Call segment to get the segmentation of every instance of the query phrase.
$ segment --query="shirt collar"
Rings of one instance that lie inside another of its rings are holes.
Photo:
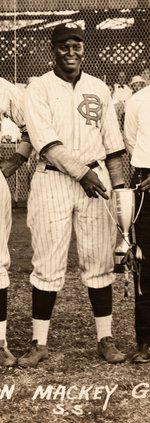
[[[60,77],[56,75],[54,70],[52,70],[53,77],[56,81],[57,79],[58,84],[62,85],[60,86],[65,86],[72,85],[70,82],[66,81]],[[83,78],[83,74],[84,74],[82,70],[81,71],[79,77],[76,83],[76,84]]]

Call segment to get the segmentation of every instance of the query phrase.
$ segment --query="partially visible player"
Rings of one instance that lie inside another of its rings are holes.
[[[143,253],[143,258],[141,264],[141,269],[140,282],[138,275],[134,273],[135,301],[135,327],[137,346],[135,354],[133,356],[132,361],[137,364],[150,362],[150,234],[149,230],[150,224],[150,85],[148,85],[137,92],[128,100],[125,118],[125,142],[128,150],[131,156],[131,163],[135,170],[133,185],[135,189],[136,184],[140,184],[139,189],[144,192],[144,198],[141,210],[135,224],[135,228],[137,243],[140,247]],[[136,193],[136,203],[138,209],[141,199],[139,190],[134,193]],[[139,291],[139,281],[141,289]]]
[[[11,83],[0,77],[0,114],[10,117],[12,121],[16,123],[22,132],[22,142],[18,145],[18,150],[10,160],[1,160],[0,165],[0,238],[0,366],[13,366],[16,362],[16,358],[12,355],[7,346],[6,334],[7,318],[7,289],[9,285],[9,280],[8,271],[10,264],[10,257],[8,249],[8,243],[11,227],[11,196],[8,185],[4,176],[10,176],[26,160],[27,160],[32,150],[32,148],[25,128],[23,116],[23,96],[21,90]]]
[[[52,40],[56,64],[55,69],[31,82],[25,91],[25,118],[31,142],[41,158],[33,177],[28,205],[28,224],[31,230],[33,251],[33,271],[31,275],[33,310],[32,308],[33,326],[33,345],[30,352],[18,360],[19,367],[36,366],[39,361],[48,357],[47,340],[50,319],[57,293],[63,287],[66,269],[68,251],[73,223],[76,232],[79,260],[82,281],[87,287],[95,318],[98,344],[98,351],[108,362],[113,363],[125,361],[125,355],[116,348],[111,333],[112,307],[112,292],[111,285],[114,280],[114,266],[113,255],[116,239],[115,229],[105,208],[103,199],[107,200],[110,207],[109,193],[111,188],[110,176],[114,187],[124,184],[121,156],[124,147],[115,112],[108,87],[100,80],[81,71],[81,67],[84,50],[84,33],[80,27],[74,23],[58,25],[54,30]]]

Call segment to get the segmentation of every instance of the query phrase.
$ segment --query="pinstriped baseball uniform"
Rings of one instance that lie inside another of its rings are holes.
[[[25,157],[28,158],[31,152],[31,147],[29,138],[26,134],[26,129],[24,121],[23,102],[23,94],[22,90],[13,84],[3,78],[0,78],[0,115],[1,119],[5,116],[10,118],[20,129],[23,136],[22,141],[19,145],[17,151]]]
[[[31,283],[40,290],[56,291],[62,288],[64,281],[67,261],[67,257],[71,234],[72,222],[75,228],[77,239],[77,244],[82,281],[86,286],[95,288],[107,286],[114,280],[113,267],[113,252],[115,244],[115,230],[105,209],[103,200],[100,195],[98,199],[88,198],[79,182],[77,177],[73,177],[72,173],[68,174],[45,169],[44,161],[39,163],[32,180],[31,189],[28,204],[28,224],[32,232],[33,258],[34,271],[31,275]],[[111,184],[104,160],[109,154],[123,150],[124,146],[119,129],[115,113],[108,89],[102,81],[83,72],[74,89],[71,84],[58,77],[51,71],[30,84],[25,95],[25,119],[32,144],[38,153],[51,146],[57,140],[63,143],[72,158],[76,159],[83,167],[87,164],[97,160],[100,164],[94,170],[110,192]],[[51,164],[56,165],[53,158]]]
[[[8,249],[8,245],[7,245],[10,233],[11,227],[11,197],[7,182],[6,181],[1,171],[0,172],[0,197],[1,201],[0,212],[0,289],[6,288],[9,284],[9,279],[7,271],[9,269],[10,263],[10,258]]]
[[[17,150],[10,159],[6,160],[1,158],[0,163],[0,197],[1,201],[0,206],[0,366],[14,366],[16,363],[16,358],[9,350],[7,346],[7,294],[10,281],[9,280],[8,270],[10,265],[10,257],[8,247],[8,241],[11,229],[12,218],[11,215],[11,196],[10,191],[4,176],[8,176],[15,172],[16,169],[28,158],[32,148],[27,136],[24,123],[23,114],[23,95],[19,89],[11,83],[0,77],[0,117],[2,120],[3,116],[8,116],[19,126],[23,133],[22,142]]]
[[[9,279],[7,271],[9,267],[10,263],[10,258],[7,243],[9,238],[11,227],[11,197],[8,185],[1,171],[0,172],[0,197],[1,201],[0,210],[0,289],[6,288],[9,284]],[[5,115],[6,116],[11,118],[20,128],[24,128],[23,107],[23,95],[20,89],[13,84],[6,80],[0,77],[0,113],[1,117]],[[21,146],[20,153],[23,152],[23,148]],[[27,151],[26,148],[25,146],[25,151]]]
[[[81,77],[74,89],[71,84],[58,77],[51,71],[33,81],[26,90],[25,96],[26,100],[25,117],[27,123],[31,141],[37,151],[40,152],[43,147],[57,139],[62,141],[62,142],[73,157],[79,159],[85,164],[95,160],[104,160],[108,154],[123,149],[124,147],[110,96],[109,90],[102,81],[92,76],[82,72]]]

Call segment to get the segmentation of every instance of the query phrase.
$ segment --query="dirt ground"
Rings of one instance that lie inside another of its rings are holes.
[[[127,356],[125,363],[118,365],[110,365],[98,356],[96,350],[96,335],[94,321],[89,303],[86,289],[81,285],[75,243],[75,239],[73,235],[69,253],[65,288],[59,293],[53,315],[48,339],[49,359],[42,362],[34,369],[10,368],[6,369],[0,368],[0,423],[7,423],[41,423],[61,423],[65,422],[72,423],[135,423],[150,423],[150,363],[143,365],[133,365],[130,360],[135,347],[134,322],[134,302],[132,277],[129,286],[129,299],[124,298],[124,275],[118,274],[113,290],[114,303],[113,310],[113,333],[117,344],[122,351],[126,352]],[[31,338],[31,287],[29,283],[29,276],[32,269],[31,260],[32,254],[29,231],[26,226],[26,209],[18,208],[13,210],[13,221],[12,232],[9,244],[11,256],[11,265],[10,272],[11,286],[9,290],[8,329],[8,340],[10,349],[18,357],[28,350]]]

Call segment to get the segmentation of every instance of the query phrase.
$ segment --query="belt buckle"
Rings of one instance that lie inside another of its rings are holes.
[[[36,171],[39,172],[43,172],[43,174],[46,170],[46,164],[44,162],[40,162],[37,164]]]

